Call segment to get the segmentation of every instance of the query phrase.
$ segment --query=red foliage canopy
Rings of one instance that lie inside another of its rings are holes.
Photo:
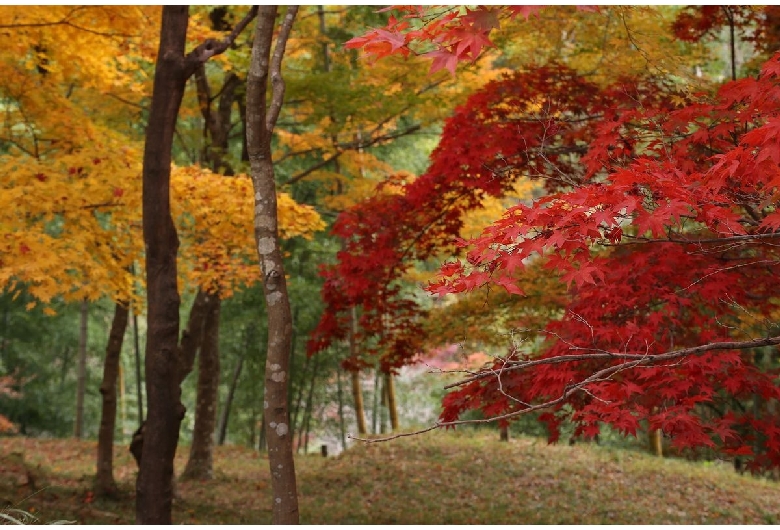
[[[346,240],[337,264],[324,271],[327,312],[310,345],[315,351],[346,335],[346,310],[360,305],[364,334],[380,335],[389,347],[383,360],[386,370],[412,360],[420,342],[416,302],[405,296],[396,280],[411,261],[449,250],[441,245],[459,233],[462,212],[476,206],[484,195],[500,196],[522,175],[544,179],[548,194],[532,204],[516,204],[476,239],[457,243],[466,259],[446,263],[428,290],[437,294],[457,293],[495,284],[521,296],[516,280],[529,260],[542,260],[544,266],[562,273],[573,295],[563,318],[548,325],[545,354],[533,359],[518,350],[458,384],[444,399],[440,425],[457,425],[464,410],[479,409],[489,418],[506,420],[538,410],[555,440],[564,419],[574,421],[577,435],[594,436],[603,422],[625,433],[636,433],[641,421],[668,434],[679,448],[716,447],[729,454],[750,455],[753,468],[780,467],[780,401],[777,316],[780,285],[776,278],[780,230],[780,59],[779,54],[766,63],[758,77],[724,84],[717,94],[680,95],[655,80],[623,80],[603,90],[558,64],[534,68],[488,85],[454,113],[446,125],[428,171],[396,193],[381,193],[341,215],[334,230]],[[374,54],[402,53],[410,38],[436,39],[393,20],[401,29],[387,37],[397,40]],[[677,24],[697,38],[723,21],[703,18]],[[444,51],[462,58],[471,47],[440,39]],[[432,30],[449,37],[458,23],[454,14]],[[384,39],[379,33],[355,45],[370,46]],[[473,22],[487,37],[492,25]]]

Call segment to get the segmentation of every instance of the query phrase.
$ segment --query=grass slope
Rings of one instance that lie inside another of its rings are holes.
[[[370,445],[360,445],[334,458],[300,457],[296,463],[299,480],[301,522],[312,524],[667,524],[780,524],[780,484],[738,475],[727,465],[704,465],[588,445],[549,446],[542,440],[521,437],[506,443],[499,442],[497,433],[434,432],[426,435]],[[9,506],[30,511],[44,522],[62,519],[91,524],[133,523],[135,466],[125,447],[117,447],[116,476],[123,494],[119,501],[92,500],[90,493],[96,448],[94,442],[0,438],[0,508]],[[241,447],[220,447],[215,458],[216,479],[209,483],[180,483],[181,499],[174,504],[175,523],[225,524],[262,524],[270,522],[270,481],[266,457]],[[177,471],[183,469],[188,451],[184,449],[177,458]]]

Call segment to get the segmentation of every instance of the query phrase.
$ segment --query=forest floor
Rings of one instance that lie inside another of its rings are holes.
[[[367,445],[361,443],[336,457],[302,456],[297,459],[301,522],[311,524],[772,524],[780,524],[780,483],[735,474],[731,465],[658,458],[636,452],[587,444],[550,446],[542,439],[520,437],[500,443],[497,432],[460,433],[438,432]],[[61,520],[90,524],[118,524],[134,522],[134,495],[135,465],[125,447],[117,446],[115,474],[122,493],[118,501],[94,500],[91,492],[97,443],[71,440],[41,440],[12,437],[0,439],[0,513],[9,507],[30,512],[43,523]],[[217,447],[214,481],[180,483],[181,499],[174,503],[174,522],[191,524],[265,524],[270,522],[270,484],[267,458],[263,454],[241,447]],[[178,472],[184,467],[189,448],[181,448],[176,463]]]

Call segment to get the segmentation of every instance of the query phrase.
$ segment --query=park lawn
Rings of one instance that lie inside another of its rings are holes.
[[[550,446],[543,439],[520,437],[501,443],[496,432],[439,432],[368,445],[361,443],[336,457],[301,456],[296,459],[302,524],[326,524],[774,524],[780,523],[780,483],[739,475],[727,464],[697,463],[676,459],[662,459],[631,451],[588,444]],[[135,465],[125,446],[117,446],[115,475],[121,490],[121,498],[115,501],[92,499],[91,488],[97,442],[66,440],[41,440],[12,437],[0,439],[0,508],[11,506],[31,513],[42,522],[65,520],[88,524],[133,523]],[[174,503],[174,522],[191,524],[265,524],[271,522],[269,463],[263,454],[242,447],[231,446],[216,448],[214,481],[179,483],[181,498]],[[184,446],[177,456],[177,471],[183,470],[189,450]]]

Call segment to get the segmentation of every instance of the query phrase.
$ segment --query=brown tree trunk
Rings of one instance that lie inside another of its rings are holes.
[[[104,365],[103,378],[100,388],[100,392],[102,396],[102,408],[101,419],[98,436],[97,463],[95,494],[100,497],[114,497],[118,491],[113,474],[113,451],[117,404],[117,394],[116,383],[120,367],[120,358],[124,335],[128,324],[128,307],[117,302],[109,336]]]
[[[225,403],[222,409],[219,422],[217,444],[222,445],[225,443],[229,417],[232,404],[237,386],[242,370],[245,352],[239,358],[236,366],[234,369]]]
[[[338,415],[339,419],[339,431],[342,451],[346,450],[347,446],[346,437],[346,429],[344,411],[343,388],[341,374],[341,369],[338,365],[336,368],[337,384]]]
[[[88,303],[86,299],[81,302],[80,309],[80,326],[79,343],[77,367],[77,385],[76,408],[74,431],[74,435],[77,440],[83,438],[84,424],[84,401],[86,386],[86,367],[87,351],[88,329]]]
[[[231,34],[221,41],[209,40],[195,48],[185,56],[188,6],[164,6],[163,11],[160,38],[143,159],[143,231],[146,253],[147,295],[147,339],[145,365],[148,412],[144,433],[143,450],[136,486],[136,521],[141,524],[171,524],[173,463],[178,439],[180,423],[185,411],[180,399],[180,376],[183,364],[178,347],[180,298],[177,288],[177,258],[178,240],[170,209],[170,180],[173,140],[178,113],[186,83],[199,66],[211,57],[225,51],[256,14],[254,7]]]
[[[182,480],[209,480],[213,478],[213,452],[216,421],[216,408],[219,380],[219,323],[221,302],[218,295],[214,294],[209,297],[203,333],[203,338],[199,354],[197,392],[193,438],[188,462],[182,475]]]
[[[267,438],[272,490],[272,519],[274,524],[297,524],[299,520],[297,491],[288,405],[288,379],[292,338],[292,318],[278,234],[278,226],[275,177],[271,151],[272,132],[283,102],[284,84],[281,74],[281,63],[290,29],[297,11],[295,6],[288,6],[273,54],[271,52],[277,7],[260,5],[247,84],[247,139],[255,197],[255,236],[262,274],[268,321],[268,340],[265,383],[264,416]],[[266,99],[270,76],[272,89],[271,102]]]
[[[399,422],[397,408],[395,387],[393,375],[389,373],[384,374],[387,400],[387,405],[389,414],[391,430],[396,432],[399,428]]]
[[[180,298],[177,287],[177,262],[178,238],[170,210],[171,147],[179,108],[188,76],[184,67],[184,50],[188,20],[188,6],[165,6],[163,10],[161,33],[143,161],[143,230],[146,249],[147,297],[147,339],[145,361],[146,389],[148,409],[143,435],[143,451],[136,486],[136,519],[138,524],[171,524],[173,462],[178,441],[180,423],[185,411],[180,399],[178,355]]]
[[[509,428],[508,424],[503,424],[499,426],[500,432],[500,441],[508,442],[509,440]]]
[[[351,385],[358,431],[359,435],[365,435],[367,432],[363,396],[359,371],[351,371]],[[350,324],[349,339],[350,357],[354,359],[357,358],[357,344],[356,331],[357,321],[355,308],[353,307],[350,313]]]

